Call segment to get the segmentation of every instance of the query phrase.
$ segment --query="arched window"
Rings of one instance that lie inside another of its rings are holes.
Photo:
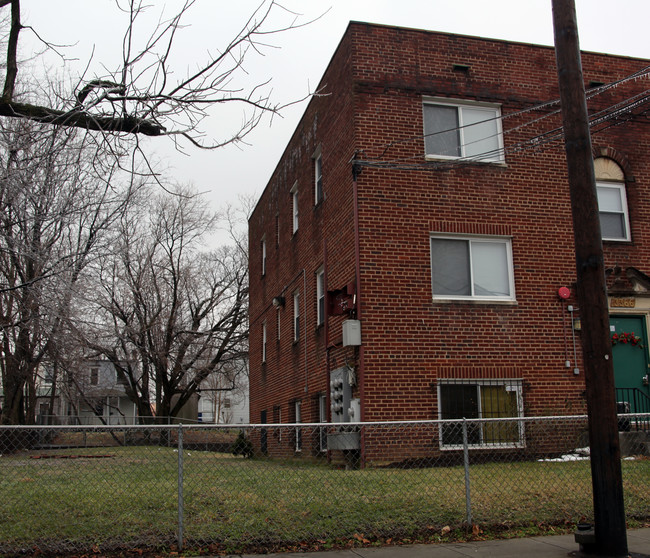
[[[602,239],[610,241],[630,241],[631,239],[624,173],[618,164],[611,159],[602,157],[594,160],[594,166],[597,190]]]

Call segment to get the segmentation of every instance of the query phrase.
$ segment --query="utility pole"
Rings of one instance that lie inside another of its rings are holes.
[[[589,545],[596,554],[611,556],[627,556],[627,542],[613,369],[602,243],[589,126],[577,30],[577,22],[574,0],[552,0],[556,55],[572,210],[577,272],[577,297],[582,325],[582,340],[588,417],[593,495],[595,545]]]

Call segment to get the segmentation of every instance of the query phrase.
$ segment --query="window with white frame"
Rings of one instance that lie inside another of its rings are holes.
[[[298,231],[299,218],[298,191],[298,183],[296,182],[290,192],[291,196],[292,204],[292,230],[294,234]]]
[[[323,199],[323,188],[322,165],[322,160],[321,147],[319,147],[313,155],[314,167],[314,188],[315,198],[314,202],[317,206]]]
[[[602,239],[610,241],[631,241],[629,217],[624,173],[620,166],[613,160],[605,157],[599,157],[594,160],[594,164]]]
[[[628,211],[625,190],[625,185],[621,183],[611,183],[599,181],[596,183],[598,200],[602,239],[607,240],[630,241]]]
[[[297,290],[293,295],[293,322],[294,338],[294,342],[298,341],[300,336],[300,298],[299,293]]]
[[[325,292],[324,269],[322,266],[316,273],[316,288],[317,310],[317,326],[323,325],[325,318]]]
[[[267,350],[267,325],[265,320],[262,324],[262,363],[266,363],[266,359],[267,353],[266,348]]]
[[[521,421],[507,419],[519,418],[523,416],[522,381],[518,379],[492,380],[473,380],[441,379],[438,383],[438,400],[439,418],[444,420],[459,419],[457,422],[443,423],[440,432],[440,440],[442,448],[457,448],[463,446],[463,423],[460,419],[467,419],[467,443],[471,446],[493,446],[510,447],[523,445],[524,431]]]
[[[319,422],[326,423],[328,419],[327,413],[328,409],[327,402],[327,396],[324,394],[320,394],[318,397]],[[327,450],[327,427],[319,427],[319,451],[323,452]]]
[[[432,297],[446,299],[507,300],[515,300],[511,240],[503,237],[458,237],[433,235],[431,241]]]
[[[503,139],[501,126],[500,107],[493,105],[474,103],[453,103],[446,100],[426,100],[423,106],[425,145],[425,152],[427,157],[438,158],[464,158],[489,162],[500,162],[504,161]]]
[[[261,273],[263,277],[266,273],[266,266],[267,254],[266,239],[262,237],[261,244]]]
[[[302,449],[302,431],[301,427],[296,427],[295,432],[295,451],[299,453]],[[295,423],[297,424],[302,422],[301,411],[301,400],[297,400],[294,404],[295,416]]]

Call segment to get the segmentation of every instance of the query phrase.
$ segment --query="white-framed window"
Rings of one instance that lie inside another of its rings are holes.
[[[295,427],[295,451],[299,453],[302,449],[302,431],[301,427]],[[302,422],[301,409],[302,400],[298,400],[294,402],[295,418],[295,423],[297,424]]]
[[[598,157],[594,159],[594,164],[602,239],[610,241],[630,241],[631,237],[624,171],[613,159],[605,157]]]
[[[626,197],[626,189],[624,183],[614,182],[596,181],[600,221],[602,240],[626,241],[630,241],[630,231],[628,209]]]
[[[261,273],[263,277],[266,273],[267,250],[266,242],[266,239],[262,237],[261,244]]]
[[[319,422],[323,423],[327,423],[328,419],[327,413],[328,409],[327,404],[327,396],[324,394],[320,394],[318,397]],[[323,452],[327,451],[327,427],[319,427],[319,451]]]
[[[503,237],[460,237],[440,235],[432,235],[431,242],[432,290],[434,299],[456,299],[497,300],[515,301],[511,240]]]
[[[325,318],[325,288],[324,269],[322,266],[316,273],[316,291],[317,313],[317,326],[323,325]]]
[[[298,231],[299,220],[298,187],[298,183],[296,182],[290,192],[291,196],[292,204],[292,230],[294,234]]]
[[[457,449],[463,446],[463,419],[467,419],[467,441],[469,446],[521,447],[524,443],[524,427],[521,421],[507,419],[515,419],[523,417],[522,381],[518,379],[489,380],[451,379],[439,379],[438,384],[438,400],[439,418],[443,420],[459,419],[457,422],[443,423],[440,430],[440,444],[443,449]]]
[[[322,160],[321,147],[319,146],[313,156],[314,166],[314,191],[315,197],[314,204],[317,205],[323,200],[323,187],[322,164]]]
[[[432,99],[424,101],[423,108],[424,121],[425,153],[428,158],[464,158],[489,162],[504,162],[503,138],[499,106],[495,105],[464,102],[451,102],[447,100]]]
[[[300,296],[298,290],[293,295],[293,324],[294,342],[298,341],[300,336]]]
[[[265,320],[262,324],[262,363],[266,363],[267,351],[267,325]]]

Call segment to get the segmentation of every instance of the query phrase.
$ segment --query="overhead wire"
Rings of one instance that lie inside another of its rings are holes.
[[[454,157],[447,160],[428,161],[422,162],[421,155],[395,159],[384,159],[387,152],[395,146],[416,141],[421,141],[427,137],[450,132],[459,132],[470,126],[497,121],[501,122],[533,112],[547,109],[560,103],[558,98],[517,111],[498,116],[476,123],[394,141],[387,144],[379,157],[375,159],[355,159],[354,164],[359,167],[391,168],[403,170],[445,170],[468,165],[490,164],[503,159],[506,154],[519,152],[531,149],[538,149],[545,145],[560,140],[563,136],[562,125],[526,139],[508,147],[501,147],[469,157]],[[592,128],[626,114],[650,101],[650,88],[599,111],[590,117],[589,123]],[[650,65],[646,67],[618,80],[589,89],[586,96],[588,100],[630,81],[650,77]],[[483,137],[475,141],[480,141],[515,132],[539,123],[544,120],[560,114],[560,107],[539,117],[508,129],[502,130],[488,137]],[[612,126],[611,125],[594,131],[596,133]],[[470,142],[462,145],[470,145],[475,142]]]

